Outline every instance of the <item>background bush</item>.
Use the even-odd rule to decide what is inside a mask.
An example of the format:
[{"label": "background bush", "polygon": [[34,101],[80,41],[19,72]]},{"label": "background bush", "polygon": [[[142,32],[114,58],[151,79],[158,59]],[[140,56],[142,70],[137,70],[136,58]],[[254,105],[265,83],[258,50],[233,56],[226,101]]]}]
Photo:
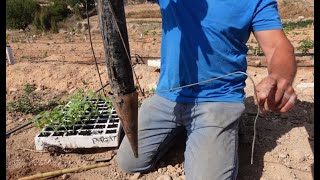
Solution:
[{"label": "background bush", "polygon": [[58,32],[58,28],[57,23],[64,20],[68,17],[71,12],[68,8],[68,7],[67,3],[63,0],[54,0],[47,6],[41,7],[41,11],[37,12],[34,18],[33,24],[36,28],[37,29],[43,31],[48,31],[50,30],[54,32]]},{"label": "background bush", "polygon": [[[21,29],[26,30],[31,23],[35,29],[39,31],[47,31],[58,32],[60,26],[66,23],[71,24],[68,22],[64,22],[67,18],[79,20],[82,18],[86,18],[86,5],[87,1],[88,1],[88,13],[89,17],[97,14],[95,0],[49,0],[45,2],[43,6],[40,6],[38,0],[6,0],[6,27],[12,29]],[[125,4],[138,4],[147,2],[147,0],[125,0]]]},{"label": "background bush", "polygon": [[6,0],[6,28],[15,29],[20,29],[25,30],[28,26],[32,22],[37,11],[39,10],[40,6],[38,2],[34,0]]},{"label": "background bush", "polygon": [[314,41],[312,41],[309,37],[305,39],[304,39],[299,42],[299,47],[298,45],[297,50],[300,50],[303,54],[307,54],[309,51],[309,50],[314,48]]},{"label": "background bush", "polygon": [[97,14],[95,6],[95,1],[93,0],[66,0],[66,2],[71,9],[74,14],[83,18],[87,17],[86,16],[86,1],[88,1],[88,12],[89,16],[95,15]]}]

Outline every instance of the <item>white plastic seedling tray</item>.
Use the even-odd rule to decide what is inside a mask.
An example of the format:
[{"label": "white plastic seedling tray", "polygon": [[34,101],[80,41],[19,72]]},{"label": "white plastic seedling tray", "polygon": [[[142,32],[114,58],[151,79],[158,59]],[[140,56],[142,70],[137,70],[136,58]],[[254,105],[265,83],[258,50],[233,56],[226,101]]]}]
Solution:
[{"label": "white plastic seedling tray", "polygon": [[116,112],[113,107],[110,113],[107,112],[107,107],[106,102],[102,101],[98,101],[98,110],[103,113],[96,118],[88,120],[85,120],[84,123],[80,122],[74,126],[75,131],[73,131],[73,127],[67,127],[66,129],[62,127],[55,131],[49,127],[44,128],[40,133],[35,136],[35,142],[36,150],[43,150],[51,146],[60,147],[64,149],[84,148],[105,147],[116,147],[119,145],[120,137],[120,131],[121,125],[120,121]]}]

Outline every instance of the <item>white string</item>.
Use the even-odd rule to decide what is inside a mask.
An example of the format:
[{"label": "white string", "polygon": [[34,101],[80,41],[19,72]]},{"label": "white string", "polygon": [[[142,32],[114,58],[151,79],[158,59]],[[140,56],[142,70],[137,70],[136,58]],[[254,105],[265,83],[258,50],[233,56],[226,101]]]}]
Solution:
[{"label": "white string", "polygon": [[[220,79],[227,76],[230,76],[234,74],[243,74],[247,76],[251,81],[253,85],[255,99],[258,100],[257,95],[256,89],[254,81],[251,76],[250,76],[246,73],[241,71],[238,71],[234,72],[224,75],[213,78],[199,82],[186,85],[178,87],[173,88],[166,90],[159,91],[160,93],[165,92],[171,91],[188,87],[194,86],[196,85],[205,83]],[[252,144],[251,159],[251,164],[253,164],[254,146],[255,146],[256,134],[256,124],[259,114],[259,104],[260,103],[256,102],[257,108],[257,113],[254,120],[254,132]]]}]

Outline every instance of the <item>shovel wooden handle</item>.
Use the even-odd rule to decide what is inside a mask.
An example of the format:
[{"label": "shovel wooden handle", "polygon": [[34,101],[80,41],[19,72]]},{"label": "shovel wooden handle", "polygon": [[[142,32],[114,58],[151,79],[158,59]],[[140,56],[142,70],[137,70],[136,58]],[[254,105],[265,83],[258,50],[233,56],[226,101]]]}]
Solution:
[{"label": "shovel wooden handle", "polygon": [[72,173],[80,171],[84,171],[96,168],[101,167],[109,166],[111,164],[108,162],[104,163],[100,163],[92,165],[83,166],[74,168],[63,169],[61,170],[54,171],[43,173],[41,173],[30,176],[20,178],[17,180],[32,180],[42,178],[50,177],[64,174],[68,173]]}]

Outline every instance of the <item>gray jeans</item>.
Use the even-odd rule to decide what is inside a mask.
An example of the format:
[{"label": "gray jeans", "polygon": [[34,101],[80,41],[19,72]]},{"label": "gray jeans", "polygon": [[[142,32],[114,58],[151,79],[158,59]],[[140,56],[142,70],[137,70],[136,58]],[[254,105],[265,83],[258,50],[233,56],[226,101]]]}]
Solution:
[{"label": "gray jeans", "polygon": [[215,180],[236,179],[238,168],[238,156],[237,152],[238,146],[238,120],[245,108],[243,103],[233,102],[212,102],[190,103],[178,103],[170,101],[155,94],[154,96],[145,100],[139,110],[138,133],[139,158],[135,158],[131,149],[128,139],[125,136],[118,150],[117,161],[118,165],[123,171],[131,173],[134,172],[144,172],[150,170],[155,164],[165,153],[174,138],[180,131],[183,126],[187,131],[186,149],[184,154],[185,160],[185,174],[187,180]]}]

